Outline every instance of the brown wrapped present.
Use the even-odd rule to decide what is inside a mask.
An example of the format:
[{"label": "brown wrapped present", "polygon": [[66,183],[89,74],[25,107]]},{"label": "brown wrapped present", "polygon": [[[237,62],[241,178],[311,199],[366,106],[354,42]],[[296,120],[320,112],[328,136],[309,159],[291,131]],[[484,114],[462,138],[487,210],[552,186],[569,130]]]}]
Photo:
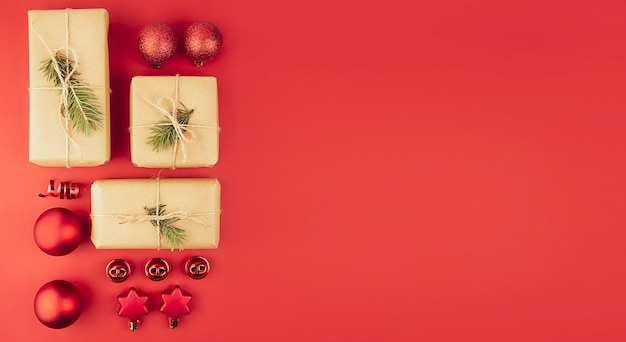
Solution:
[{"label": "brown wrapped present", "polygon": [[28,12],[30,105],[29,128],[29,161],[40,166],[95,166],[107,163],[110,158],[110,99],[109,78],[108,33],[109,24],[108,13],[105,9],[68,9],[64,10],[32,10]]},{"label": "brown wrapped present", "polygon": [[98,180],[93,183],[91,189],[91,216],[92,220],[91,239],[96,249],[158,249],[162,248],[179,249],[213,249],[218,247],[220,232],[220,184],[216,178],[183,178],[169,179],[157,178],[155,179],[120,179]]},{"label": "brown wrapped present", "polygon": [[131,159],[133,164],[140,167],[159,168],[167,167],[171,168],[212,167],[218,160],[218,147],[219,137],[217,91],[217,79],[211,76],[177,76],[134,76],[131,82],[130,95],[130,105]]}]

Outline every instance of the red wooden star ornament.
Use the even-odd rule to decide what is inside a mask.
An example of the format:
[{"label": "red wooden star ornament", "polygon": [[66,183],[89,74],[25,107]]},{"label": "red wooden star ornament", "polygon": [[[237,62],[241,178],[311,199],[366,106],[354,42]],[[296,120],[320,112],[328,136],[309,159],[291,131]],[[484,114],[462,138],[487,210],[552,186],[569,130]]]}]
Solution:
[{"label": "red wooden star ornament", "polygon": [[169,319],[168,319],[170,328],[174,329],[178,326],[179,316],[190,313],[189,303],[193,297],[190,295],[184,295],[181,290],[179,286],[175,286],[175,288],[170,293],[164,292],[162,294],[163,303],[160,309],[160,311],[169,315]]},{"label": "red wooden star ornament", "polygon": [[126,295],[120,295],[117,299],[120,304],[118,315],[128,317],[129,321],[129,327],[131,331],[136,330],[139,324],[139,318],[140,316],[148,314],[148,310],[146,306],[146,303],[148,299],[148,296],[143,296],[138,294],[135,289],[131,287],[129,291]]}]

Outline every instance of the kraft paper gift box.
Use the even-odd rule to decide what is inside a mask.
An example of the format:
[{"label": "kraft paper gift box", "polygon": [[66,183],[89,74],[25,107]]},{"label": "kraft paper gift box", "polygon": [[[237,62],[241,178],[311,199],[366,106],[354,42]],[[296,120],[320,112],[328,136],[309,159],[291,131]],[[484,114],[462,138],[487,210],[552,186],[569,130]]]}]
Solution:
[{"label": "kraft paper gift box", "polygon": [[[213,249],[218,247],[220,234],[220,184],[216,178],[157,178],[155,179],[108,179],[95,181],[91,187],[91,218],[92,222],[91,235],[92,244],[98,249]],[[178,246],[168,240],[167,232],[156,229],[165,225],[183,230],[184,241]],[[163,209],[158,213],[154,210],[157,206]]]},{"label": "kraft paper gift box", "polygon": [[[104,9],[66,9],[62,10],[34,10],[28,11],[30,105],[29,122],[29,161],[40,166],[97,166],[107,163],[110,158],[110,100],[109,77],[108,36],[109,23],[108,12]],[[64,109],[73,106],[83,113],[95,112],[100,121],[100,125],[87,134],[75,130],[72,126],[74,122]],[[55,66],[53,76],[71,80],[56,83],[46,76],[42,68],[47,61],[58,61],[57,56],[66,56],[60,61],[71,60],[70,67],[64,67],[60,62]],[[77,108],[76,94],[92,92],[89,103],[83,102]]]},{"label": "kraft paper gift box", "polygon": [[[210,167],[218,162],[219,142],[217,79],[211,76],[177,76],[134,76],[131,82],[130,95],[130,129],[131,160],[134,166],[152,168],[177,168]],[[151,142],[157,130],[169,130],[176,135],[174,143],[163,149],[155,149]],[[191,112],[186,123],[182,119],[183,111]]]}]

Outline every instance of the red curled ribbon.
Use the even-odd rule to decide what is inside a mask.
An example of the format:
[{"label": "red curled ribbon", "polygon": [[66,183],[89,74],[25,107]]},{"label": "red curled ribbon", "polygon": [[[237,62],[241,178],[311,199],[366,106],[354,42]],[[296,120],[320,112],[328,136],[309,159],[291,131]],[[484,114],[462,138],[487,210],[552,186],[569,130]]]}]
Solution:
[{"label": "red curled ribbon", "polygon": [[55,190],[55,180],[50,180],[50,182],[46,194],[38,194],[39,197],[45,197],[49,196],[53,197],[57,197],[61,199],[74,199],[78,197],[79,190],[79,186],[77,183],[65,182],[60,182]]}]

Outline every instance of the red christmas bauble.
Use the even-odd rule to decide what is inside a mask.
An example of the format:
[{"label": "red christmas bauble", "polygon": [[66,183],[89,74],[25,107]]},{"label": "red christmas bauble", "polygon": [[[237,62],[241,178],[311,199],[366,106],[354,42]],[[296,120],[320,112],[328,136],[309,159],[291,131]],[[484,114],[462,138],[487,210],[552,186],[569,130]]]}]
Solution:
[{"label": "red christmas bauble", "polygon": [[138,49],[142,57],[155,68],[159,68],[164,63],[170,59],[174,54],[177,46],[177,39],[175,33],[171,27],[162,23],[153,23],[145,26],[140,30],[137,42]]},{"label": "red christmas bauble", "polygon": [[49,255],[58,256],[66,255],[76,249],[80,243],[82,236],[82,227],[78,216],[70,210],[65,208],[52,208],[45,211],[39,216],[34,225],[34,238],[35,242],[40,249]]},{"label": "red christmas bauble", "polygon": [[82,297],[80,292],[76,286],[69,282],[64,280],[53,280],[43,285],[36,294],[34,301],[34,310],[37,317],[41,323],[50,328],[59,329],[68,327],[78,319],[82,310]]},{"label": "red christmas bauble", "polygon": [[184,37],[184,46],[186,55],[192,60],[195,66],[202,66],[204,62],[208,61],[216,57],[222,46],[223,40],[221,32],[215,24],[208,22],[196,22],[191,25],[185,30]]}]

